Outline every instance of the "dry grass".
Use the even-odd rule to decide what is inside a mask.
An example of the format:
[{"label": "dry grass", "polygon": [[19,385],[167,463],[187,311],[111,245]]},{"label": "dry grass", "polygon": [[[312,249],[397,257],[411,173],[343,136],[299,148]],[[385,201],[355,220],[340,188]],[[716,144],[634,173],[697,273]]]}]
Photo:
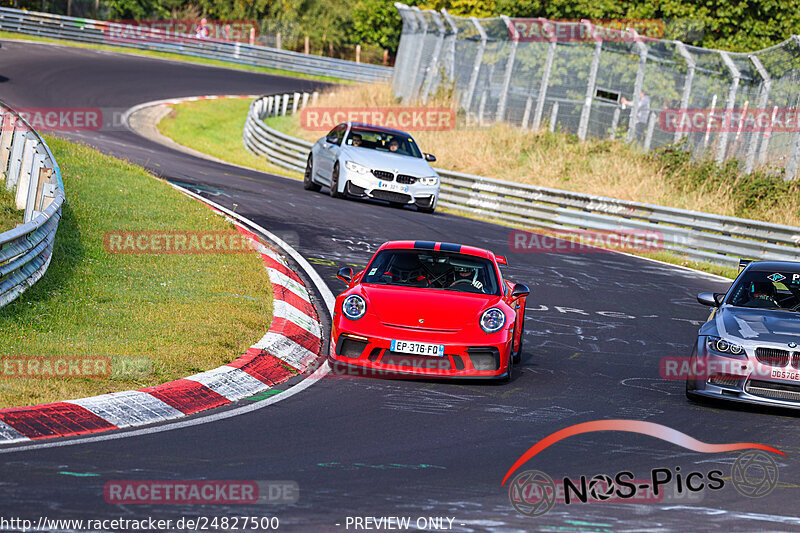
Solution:
[{"label": "dry grass", "polygon": [[[423,150],[437,155],[437,167],[516,182],[623,199],[732,216],[747,216],[775,223],[800,225],[800,215],[796,194],[778,195],[758,207],[742,212],[737,206],[733,192],[740,184],[735,180],[711,180],[707,183],[686,183],[678,177],[692,169],[668,169],[658,157],[649,156],[622,142],[598,140],[581,142],[571,134],[553,134],[548,131],[528,132],[504,124],[482,127],[467,124],[460,114],[455,131],[428,131],[412,132]],[[381,84],[335,87],[329,92],[321,94],[316,107],[385,107],[398,105],[389,86]],[[272,118],[268,124],[312,142],[321,136],[321,132],[301,129],[298,116]],[[433,106],[450,106],[449,98],[440,96],[427,104]]]}]

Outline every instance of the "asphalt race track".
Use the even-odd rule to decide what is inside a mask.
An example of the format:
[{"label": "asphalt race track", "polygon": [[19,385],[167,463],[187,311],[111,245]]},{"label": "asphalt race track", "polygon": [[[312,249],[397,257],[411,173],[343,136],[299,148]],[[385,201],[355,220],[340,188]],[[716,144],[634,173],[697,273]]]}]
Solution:
[{"label": "asphalt race track", "polygon": [[[373,203],[332,199],[325,193],[304,192],[300,182],[194,158],[171,150],[121,129],[67,134],[105,152],[135,161],[161,176],[184,184],[285,237],[316,267],[335,294],[345,285],[334,277],[339,265],[364,264],[378,244],[390,239],[418,239],[455,242],[489,248],[510,258],[505,277],[529,285],[524,355],[510,384],[455,383],[359,378],[325,378],[300,393],[262,409],[207,424],[122,438],[37,449],[33,447],[0,455],[0,515],[30,518],[173,518],[205,516],[278,516],[283,531],[347,531],[347,516],[451,517],[457,531],[689,531],[798,530],[798,421],[788,413],[693,404],[685,399],[683,381],[661,379],[658,364],[663,357],[688,355],[698,327],[708,312],[694,300],[699,291],[724,289],[727,284],[708,276],[624,255],[608,253],[516,253],[508,248],[509,228],[441,213],[428,215]],[[520,455],[543,437],[570,425],[595,419],[638,419],[666,425],[707,443],[760,442],[780,449],[780,485],[764,499],[742,497],[732,486],[698,492],[691,501],[558,503],[544,516],[529,518],[515,511],[500,480]],[[259,94],[311,88],[315,82],[64,47],[4,42],[0,55],[0,98],[13,106],[123,108],[162,98],[210,94]],[[604,431],[572,437],[550,447],[521,468],[541,470],[555,479],[630,471],[645,479],[655,467],[705,472],[719,467],[727,477],[739,453],[701,454],[649,436]],[[297,504],[265,506],[179,505],[111,505],[103,499],[103,486],[108,480],[164,480],[294,480],[300,485],[300,498]],[[64,176],[68,196],[71,177]]]}]

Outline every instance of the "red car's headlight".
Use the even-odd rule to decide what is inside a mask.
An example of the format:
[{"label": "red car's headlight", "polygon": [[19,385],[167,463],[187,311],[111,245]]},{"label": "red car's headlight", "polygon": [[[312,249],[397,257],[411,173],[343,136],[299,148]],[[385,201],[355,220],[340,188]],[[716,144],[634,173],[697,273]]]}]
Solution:
[{"label": "red car's headlight", "polygon": [[480,319],[480,327],[487,333],[496,333],[502,329],[506,320],[504,312],[500,309],[495,307],[492,307],[483,312]]},{"label": "red car's headlight", "polygon": [[342,306],[342,311],[347,318],[353,320],[357,320],[364,316],[366,309],[366,302],[360,295],[351,295],[344,299]]}]

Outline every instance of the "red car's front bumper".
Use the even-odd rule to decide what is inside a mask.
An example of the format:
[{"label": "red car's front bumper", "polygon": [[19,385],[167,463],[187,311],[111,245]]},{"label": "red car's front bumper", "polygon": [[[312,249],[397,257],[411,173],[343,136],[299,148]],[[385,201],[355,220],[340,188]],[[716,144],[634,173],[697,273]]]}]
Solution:
[{"label": "red car's front bumper", "polygon": [[[405,375],[417,377],[444,378],[478,378],[501,379],[507,377],[508,363],[512,347],[513,327],[492,335],[457,332],[434,332],[412,328],[386,326],[381,335],[365,335],[361,332],[334,326],[330,351],[328,358],[334,371],[349,375],[354,369],[370,375]],[[440,344],[445,345],[444,356],[422,356],[391,351],[391,339]]]}]

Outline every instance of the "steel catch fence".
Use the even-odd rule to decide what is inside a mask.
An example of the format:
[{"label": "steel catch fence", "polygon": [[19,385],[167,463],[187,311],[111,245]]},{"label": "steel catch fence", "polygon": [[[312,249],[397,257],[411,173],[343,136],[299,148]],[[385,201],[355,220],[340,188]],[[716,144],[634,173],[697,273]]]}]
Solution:
[{"label": "steel catch fence", "polygon": [[800,161],[800,36],[794,36],[778,45],[748,54],[701,48],[674,41],[641,36],[632,28],[617,30],[601,27],[586,20],[570,22],[502,17],[466,18],[396,3],[403,25],[393,81],[396,97],[424,102],[441,89],[454,94],[458,106],[472,122],[484,125],[502,121],[527,129],[547,128],[574,133],[580,138],[619,138],[638,143],[645,151],[678,143],[696,156],[714,158],[718,163],[736,157],[747,174],[762,166],[782,170],[787,179],[797,178]]}]

